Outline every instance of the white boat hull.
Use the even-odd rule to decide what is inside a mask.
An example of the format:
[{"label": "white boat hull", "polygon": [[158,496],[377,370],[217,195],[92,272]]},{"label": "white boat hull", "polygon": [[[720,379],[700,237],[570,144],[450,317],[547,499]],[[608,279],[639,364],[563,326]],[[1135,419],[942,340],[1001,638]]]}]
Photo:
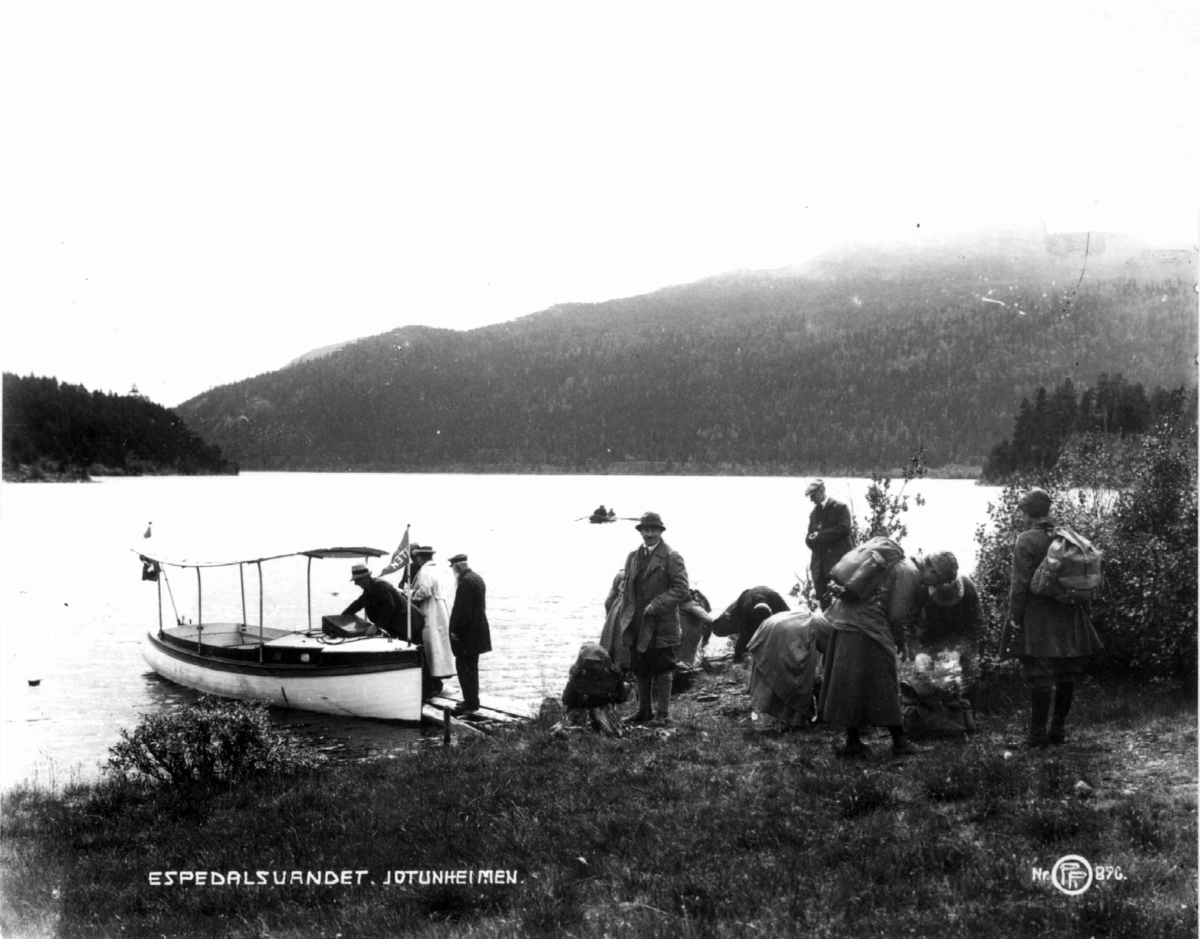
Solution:
[{"label": "white boat hull", "polygon": [[202,692],[237,699],[259,701],[276,706],[337,715],[416,723],[422,720],[422,672],[419,648],[402,641],[384,638],[358,639],[351,643],[329,643],[318,636],[287,632],[263,643],[261,651],[251,642],[233,646],[234,639],[254,640],[254,634],[237,625],[219,624],[205,627],[201,648],[194,625],[148,633],[142,651],[147,664],[163,678]]}]

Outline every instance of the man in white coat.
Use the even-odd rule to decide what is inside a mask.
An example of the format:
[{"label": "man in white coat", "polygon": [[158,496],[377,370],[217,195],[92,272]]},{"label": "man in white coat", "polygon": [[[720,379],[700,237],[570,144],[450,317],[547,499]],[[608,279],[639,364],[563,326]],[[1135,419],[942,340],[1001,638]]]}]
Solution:
[{"label": "man in white coat", "polygon": [[454,659],[449,638],[450,608],[446,598],[440,569],[433,559],[434,551],[430,546],[415,545],[412,549],[412,601],[417,604],[425,618],[423,636],[426,676],[425,699],[442,691],[442,679],[455,675]]}]

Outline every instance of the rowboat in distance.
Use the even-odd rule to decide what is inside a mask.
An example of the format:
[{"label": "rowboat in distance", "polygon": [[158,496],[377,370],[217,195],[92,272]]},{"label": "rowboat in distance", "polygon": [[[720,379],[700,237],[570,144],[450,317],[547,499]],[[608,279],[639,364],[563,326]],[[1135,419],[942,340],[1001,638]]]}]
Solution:
[{"label": "rowboat in distance", "polygon": [[[370,547],[330,547],[235,560],[201,561],[165,557],[143,548],[135,549],[143,563],[143,579],[156,582],[158,590],[158,625],[148,630],[142,651],[147,664],[165,679],[202,692],[300,710],[417,724],[422,720],[422,651],[418,646],[382,633],[367,637],[368,621],[338,613],[321,615],[319,625],[313,622],[313,562],[334,559],[368,560],[387,553]],[[265,624],[264,564],[296,564],[296,558],[307,559],[307,619],[298,609],[298,588],[291,588],[286,602],[271,604],[271,615],[280,621]],[[228,615],[237,609],[236,597],[221,596],[221,614],[205,619],[204,575],[225,580],[228,594],[240,585],[240,615]],[[194,620],[178,614],[177,597],[196,603]],[[172,587],[167,575],[171,570],[185,572],[178,580],[190,582],[189,568],[195,570],[195,582]],[[257,598],[257,621],[247,614],[247,568],[258,575],[250,577],[251,611]],[[236,569],[236,581],[231,570],[216,574],[216,568]]]}]

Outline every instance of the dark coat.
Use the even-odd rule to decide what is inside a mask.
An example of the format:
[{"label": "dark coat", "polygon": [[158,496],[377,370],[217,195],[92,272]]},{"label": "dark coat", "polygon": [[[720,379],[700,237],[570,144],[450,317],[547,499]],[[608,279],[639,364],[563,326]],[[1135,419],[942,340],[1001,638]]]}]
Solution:
[{"label": "dark coat", "polygon": [[1054,521],[1048,517],[1037,521],[1032,528],[1018,535],[1014,545],[1010,591],[1009,618],[1024,630],[1024,656],[1030,658],[1081,658],[1101,652],[1103,645],[1091,624],[1089,603],[1067,603],[1031,593],[1029,587],[1035,570],[1046,556],[1053,537]]},{"label": "dark coat", "polygon": [[467,569],[458,581],[454,602],[450,617],[449,628],[451,646],[454,656],[477,655],[492,651],[490,636],[490,628],[486,613],[486,586],[479,574]]},{"label": "dark coat", "polygon": [[651,648],[652,640],[655,648],[678,646],[683,638],[678,607],[689,598],[689,582],[684,558],[662,540],[640,564],[643,548],[638,548],[629,554],[626,561],[620,600],[619,634],[624,636],[627,629],[633,628],[638,651],[644,652]]},{"label": "dark coat", "polygon": [[[748,642],[759,625],[770,615],[788,611],[789,607],[783,597],[767,586],[755,586],[743,591],[711,624],[711,633],[719,637],[730,636],[744,636],[744,641]],[[770,608],[770,614],[755,613],[754,608],[760,603],[766,603]]]},{"label": "dark coat", "polygon": [[808,534],[816,534],[815,543],[808,544],[811,550],[810,572],[814,583],[819,584],[826,582],[833,567],[851,548],[851,517],[847,505],[829,497],[823,505],[814,506],[809,519]]},{"label": "dark coat", "polygon": [[[405,638],[407,634],[407,609],[405,599],[391,583],[381,579],[371,578],[361,595],[343,611],[343,615],[353,615],[363,610],[370,622],[395,638]],[[414,623],[414,632],[419,636],[421,623]]]}]

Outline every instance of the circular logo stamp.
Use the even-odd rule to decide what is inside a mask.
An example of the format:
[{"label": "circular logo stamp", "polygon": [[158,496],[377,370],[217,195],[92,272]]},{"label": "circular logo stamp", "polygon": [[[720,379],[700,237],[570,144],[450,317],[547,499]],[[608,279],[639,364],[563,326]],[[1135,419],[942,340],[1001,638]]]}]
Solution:
[{"label": "circular logo stamp", "polygon": [[1094,875],[1092,866],[1084,857],[1076,855],[1065,855],[1056,862],[1051,870],[1051,881],[1058,890],[1067,895],[1074,896],[1080,895],[1087,891],[1093,882]]}]

